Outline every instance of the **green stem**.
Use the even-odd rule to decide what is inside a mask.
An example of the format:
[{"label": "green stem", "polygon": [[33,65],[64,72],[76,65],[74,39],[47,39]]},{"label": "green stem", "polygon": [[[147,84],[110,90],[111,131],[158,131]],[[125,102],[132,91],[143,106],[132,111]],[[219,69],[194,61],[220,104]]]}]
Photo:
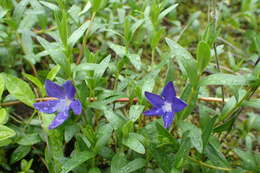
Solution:
[{"label": "green stem", "polygon": [[232,169],[230,168],[225,168],[212,165],[206,163],[199,160],[197,160],[189,156],[188,155],[188,159],[189,159],[194,162],[202,166],[217,170],[226,171],[232,171]]},{"label": "green stem", "polygon": [[254,93],[257,89],[259,87],[254,87],[256,88],[252,88],[248,90],[248,91],[242,99],[229,111],[220,118],[221,122],[222,121],[228,117],[230,117],[236,110],[240,108],[244,101],[249,99]]},{"label": "green stem", "polygon": [[193,106],[192,102],[194,101],[194,97],[197,91],[196,92],[197,88],[198,87],[194,87],[193,85],[191,93],[187,101],[187,103],[188,107],[184,109],[184,110],[181,115],[180,118],[182,121],[185,117],[186,119],[186,115],[185,115],[188,110],[189,110],[190,106]]},{"label": "green stem", "polygon": [[89,33],[91,29],[93,22],[94,19],[96,15],[96,11],[95,13],[94,11],[91,17],[89,26],[84,36],[82,44],[83,50],[83,55],[85,53],[86,45],[88,38]]},{"label": "green stem", "polygon": [[[219,63],[219,59],[217,53],[216,44],[214,43],[213,45],[215,58],[218,71],[221,72]],[[222,101],[222,106],[223,108],[225,103],[224,100],[225,100],[224,93],[224,89],[223,85],[221,85],[221,89]]]},{"label": "green stem", "polygon": [[152,66],[153,66],[155,62],[154,61],[155,49],[152,49],[152,58],[151,56]]}]

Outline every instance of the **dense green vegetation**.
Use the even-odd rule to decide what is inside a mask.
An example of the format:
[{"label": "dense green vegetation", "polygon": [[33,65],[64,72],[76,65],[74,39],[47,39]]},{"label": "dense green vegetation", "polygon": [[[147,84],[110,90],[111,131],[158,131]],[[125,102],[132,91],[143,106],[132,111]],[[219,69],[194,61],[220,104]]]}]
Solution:
[{"label": "dense green vegetation", "polygon": [[[122,173],[185,173],[210,173],[231,172],[235,173],[260,172],[259,140],[260,120],[259,114],[260,102],[259,96],[260,74],[260,17],[260,0],[209,0],[205,1],[195,0],[0,0],[0,173],[18,172],[23,173],[69,173],[97,173],[101,172]],[[143,112],[152,108],[145,96],[145,92],[160,94],[164,87],[169,81],[173,82],[178,97],[187,103],[186,108],[178,112],[169,128],[164,128],[164,116],[144,116]],[[49,91],[46,81],[52,81],[59,85],[71,80],[76,89],[75,98],[66,99],[60,98],[54,86]],[[56,104],[55,95],[62,104],[53,111],[43,113],[35,104],[50,100]],[[50,129],[50,125],[59,112],[69,108],[73,110],[57,128]],[[70,106],[77,98],[81,101],[82,109]],[[175,109],[174,102],[171,108],[162,106],[165,111]]]}]

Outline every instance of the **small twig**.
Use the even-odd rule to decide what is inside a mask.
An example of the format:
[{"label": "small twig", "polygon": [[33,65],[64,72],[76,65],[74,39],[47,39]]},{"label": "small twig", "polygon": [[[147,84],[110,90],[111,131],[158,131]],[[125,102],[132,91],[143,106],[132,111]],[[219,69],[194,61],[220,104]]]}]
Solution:
[{"label": "small twig", "polygon": [[188,159],[189,159],[194,162],[197,163],[202,166],[217,170],[226,171],[232,171],[232,169],[230,168],[225,168],[212,165],[209,164],[201,161],[199,160],[197,160],[189,156],[188,155]]},{"label": "small twig", "polygon": [[52,26],[46,30],[44,29],[45,30],[40,30],[34,29],[33,32],[37,34],[43,34],[43,33],[55,30],[57,27],[58,26]]},{"label": "small twig", "polygon": [[[199,97],[198,99],[202,101],[211,102],[222,102],[224,101],[220,98],[208,97]],[[0,103],[0,106],[3,107],[11,106],[19,104],[22,104],[22,102],[17,100],[13,101],[10,101],[2,103]],[[120,98],[114,101],[115,103],[118,102],[126,102],[133,101],[131,102],[136,103],[138,102],[138,98],[133,98],[133,100],[130,99],[126,97],[127,98]],[[35,101],[38,102],[53,100],[58,100],[58,98],[52,97],[47,97],[43,98],[36,98]],[[97,101],[97,98],[90,97],[92,98],[87,98],[88,101],[92,102]]]}]

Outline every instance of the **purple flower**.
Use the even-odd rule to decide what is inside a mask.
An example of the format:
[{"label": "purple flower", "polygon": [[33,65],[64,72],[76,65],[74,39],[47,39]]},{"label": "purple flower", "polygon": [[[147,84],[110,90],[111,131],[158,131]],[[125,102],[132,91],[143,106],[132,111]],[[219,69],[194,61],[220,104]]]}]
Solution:
[{"label": "purple flower", "polygon": [[45,113],[50,114],[56,112],[58,112],[58,114],[54,119],[49,126],[49,129],[53,129],[59,126],[60,125],[68,118],[69,114],[69,110],[72,109],[74,113],[74,114],[78,115],[81,114],[82,108],[81,104],[79,100],[74,99],[76,91],[76,90],[71,81],[69,80],[60,86],[49,80],[46,80],[45,85],[46,91],[48,96],[57,98],[57,100],[53,100],[42,102],[34,103],[33,106],[38,110]]},{"label": "purple flower", "polygon": [[145,92],[145,95],[148,101],[153,105],[152,109],[149,110],[144,112],[144,115],[149,116],[155,115],[159,115],[163,117],[164,125],[165,128],[169,128],[172,123],[174,118],[174,113],[177,112],[178,112],[185,108],[187,105],[185,102],[180,99],[176,97],[176,94],[173,83],[172,82],[168,82],[166,86],[164,88],[160,96],[149,92]]}]

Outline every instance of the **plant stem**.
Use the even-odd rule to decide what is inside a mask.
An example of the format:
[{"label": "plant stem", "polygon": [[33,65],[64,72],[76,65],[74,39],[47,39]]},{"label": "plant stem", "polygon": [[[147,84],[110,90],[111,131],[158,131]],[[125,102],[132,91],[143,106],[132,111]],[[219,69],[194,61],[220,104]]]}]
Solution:
[{"label": "plant stem", "polygon": [[[217,5],[215,1],[216,0],[213,0],[211,5],[213,14],[213,21],[215,25],[215,31],[217,28],[217,22],[216,9]],[[219,72],[221,72],[219,62],[219,60],[216,47],[216,43],[214,42],[213,44],[214,54],[216,62],[216,65]],[[222,84],[221,87],[221,92],[223,104],[222,102],[222,109],[224,106],[224,88]],[[210,9],[209,12],[211,11]]]},{"label": "plant stem", "polygon": [[199,160],[197,160],[189,156],[188,155],[188,159],[189,159],[194,162],[202,166],[217,170],[226,171],[232,171],[232,169],[230,168],[225,168],[212,165],[206,163]]},{"label": "plant stem", "polygon": [[[194,87],[193,85],[191,93],[189,96],[188,100],[187,101],[187,105],[190,105],[188,106],[187,106],[181,114],[180,119],[182,120],[186,118],[187,117],[186,113],[189,109],[190,107],[193,109],[193,107],[190,106],[194,106],[193,105],[192,102],[194,102],[195,97],[194,99],[195,93],[197,95],[197,87]],[[197,96],[195,102],[196,101],[197,103],[197,98],[198,100]]]},{"label": "plant stem", "polygon": [[[82,50],[80,50],[84,52],[82,54],[83,56],[86,48],[86,45],[88,38],[89,33],[91,29],[93,22],[94,19],[96,15],[96,12],[93,12],[92,17],[91,17],[89,26],[83,38],[82,46]],[[76,63],[76,64],[80,64],[81,58],[81,56],[78,56]]]},{"label": "plant stem", "polygon": [[238,110],[244,101],[249,99],[254,93],[257,89],[259,87],[254,87],[256,88],[250,88],[243,98],[235,105],[232,109],[222,116],[220,120],[222,121],[226,119],[226,118],[230,116],[235,112],[237,111],[235,110]]},{"label": "plant stem", "polygon": [[155,49],[152,49],[152,58],[151,56],[152,66],[153,66],[155,62],[154,61]]},{"label": "plant stem", "polygon": [[[214,43],[213,45],[215,58],[218,71],[221,72],[220,68],[219,61],[217,53],[216,44]],[[222,104],[223,102],[222,107],[224,107],[224,99],[225,101],[224,93],[224,89],[223,85],[221,85],[221,89],[222,101],[223,101]]]},{"label": "plant stem", "polygon": [[[199,97],[198,99],[202,101],[209,102],[222,102],[222,99],[221,98],[207,97]],[[0,107],[4,107],[11,106],[23,103],[21,101],[15,100],[16,101],[11,101],[0,103]],[[35,101],[38,102],[53,100],[57,100],[57,98],[53,97],[48,97],[44,98],[36,98]],[[129,98],[120,98],[114,101],[115,102],[127,102],[131,101]],[[93,102],[97,100],[97,98],[93,97],[89,97],[91,98],[86,98],[91,102]],[[133,103],[137,103],[138,101],[137,97],[136,99],[135,97],[132,101],[133,101]]]}]

